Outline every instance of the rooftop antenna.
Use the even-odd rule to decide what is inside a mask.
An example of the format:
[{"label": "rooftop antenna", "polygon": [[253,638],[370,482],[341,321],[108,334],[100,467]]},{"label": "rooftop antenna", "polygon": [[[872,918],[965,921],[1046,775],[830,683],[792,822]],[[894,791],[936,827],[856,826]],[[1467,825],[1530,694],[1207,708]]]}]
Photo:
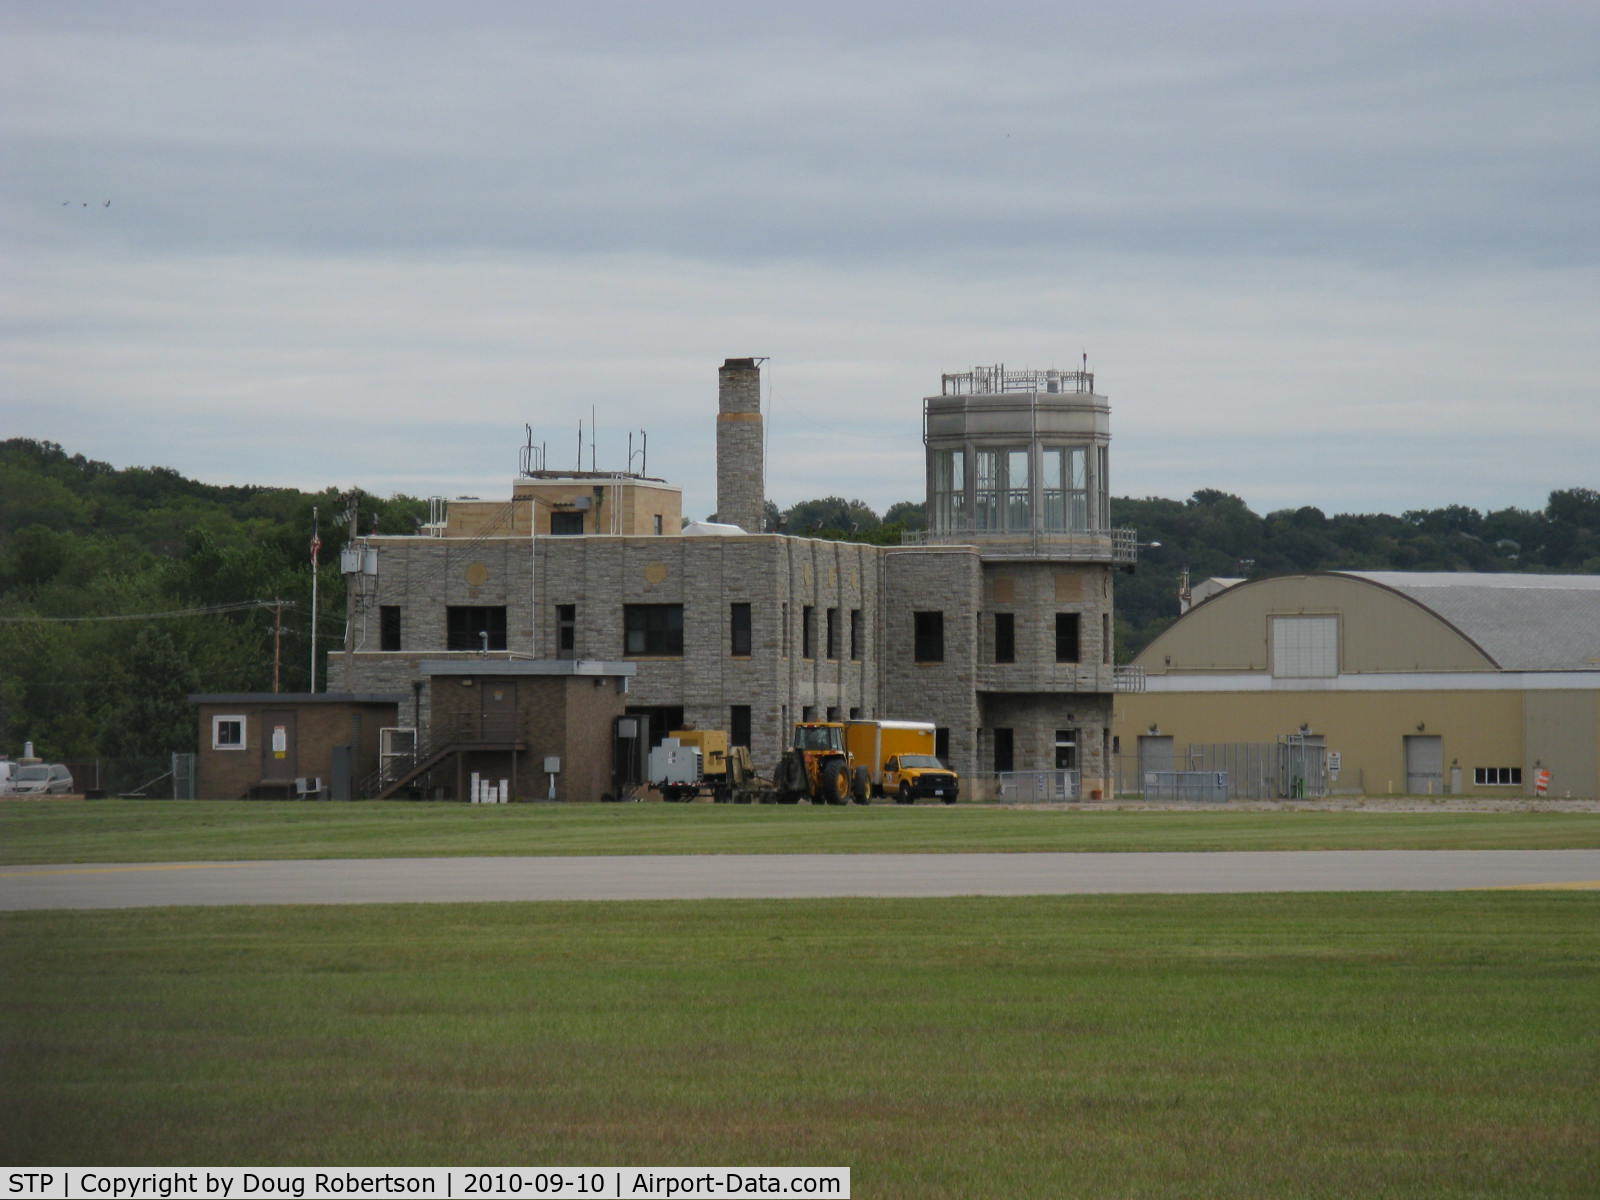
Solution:
[{"label": "rooftop antenna", "polygon": [[577,446],[577,457],[575,471],[581,472],[582,456],[583,428],[581,418],[578,423]]},{"label": "rooftop antenna", "polygon": [[596,439],[597,421],[595,405],[591,405],[590,439],[591,461],[591,472],[596,470]]}]

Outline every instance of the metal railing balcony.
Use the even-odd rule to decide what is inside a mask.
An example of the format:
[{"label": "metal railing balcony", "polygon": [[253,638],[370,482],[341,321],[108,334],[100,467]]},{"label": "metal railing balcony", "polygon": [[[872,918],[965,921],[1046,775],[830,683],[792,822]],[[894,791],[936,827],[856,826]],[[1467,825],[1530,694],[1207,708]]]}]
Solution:
[{"label": "metal railing balcony", "polygon": [[1018,557],[1078,561],[1097,561],[1124,564],[1136,563],[1138,554],[1137,531],[1131,528],[1073,531],[1047,530],[1006,530],[968,526],[902,533],[902,546],[969,545],[976,547],[984,558]]},{"label": "metal railing balcony", "polygon": [[1025,392],[1060,394],[1092,394],[1094,390],[1094,374],[1086,370],[1031,369],[1009,370],[1002,364],[974,367],[971,371],[945,374],[941,375],[941,394],[946,396],[961,395],[986,395]]}]

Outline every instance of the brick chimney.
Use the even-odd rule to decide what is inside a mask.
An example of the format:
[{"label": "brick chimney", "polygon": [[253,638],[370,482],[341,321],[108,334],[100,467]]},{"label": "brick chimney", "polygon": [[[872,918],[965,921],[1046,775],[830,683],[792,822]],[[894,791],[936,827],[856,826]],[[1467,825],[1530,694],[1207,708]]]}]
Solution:
[{"label": "brick chimney", "polygon": [[760,369],[755,358],[727,358],[719,371],[719,409],[717,417],[717,521],[739,526],[749,533],[763,533],[765,520],[763,422],[760,406]]}]

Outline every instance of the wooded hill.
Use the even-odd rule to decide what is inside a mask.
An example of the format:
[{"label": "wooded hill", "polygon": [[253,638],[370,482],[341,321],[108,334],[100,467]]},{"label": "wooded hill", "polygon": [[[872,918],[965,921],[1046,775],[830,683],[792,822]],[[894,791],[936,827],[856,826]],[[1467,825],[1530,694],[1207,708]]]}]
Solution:
[{"label": "wooded hill", "polygon": [[[348,534],[341,518],[353,501],[360,532],[412,533],[427,511],[424,499],[197,483],[165,468],[115,468],[45,443],[16,438],[0,443],[0,751],[16,754],[29,738],[42,756],[55,759],[155,756],[193,746],[194,716],[185,698],[191,691],[263,691],[272,689],[274,617],[271,607],[234,607],[284,600],[280,686],[302,692],[309,684],[312,508],[320,513],[319,641],[324,652],[342,644],[344,594],[337,556]],[[1117,661],[1126,661],[1176,618],[1179,571],[1187,564],[1195,582],[1210,576],[1256,576],[1320,569],[1600,572],[1600,493],[1585,488],[1554,491],[1542,512],[1511,508],[1485,513],[1459,505],[1402,514],[1327,515],[1311,507],[1256,515],[1238,497],[1208,488],[1185,500],[1113,498],[1113,524],[1136,528],[1141,541],[1163,543],[1142,551],[1137,572],[1117,576]],[[827,496],[768,511],[769,521],[791,534],[898,544],[903,532],[923,528],[922,504],[903,501],[880,516],[862,502]]]}]

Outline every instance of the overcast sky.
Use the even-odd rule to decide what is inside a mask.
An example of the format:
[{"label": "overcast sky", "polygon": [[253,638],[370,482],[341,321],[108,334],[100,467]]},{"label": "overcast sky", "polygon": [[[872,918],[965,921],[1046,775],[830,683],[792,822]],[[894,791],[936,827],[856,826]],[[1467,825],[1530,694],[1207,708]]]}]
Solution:
[{"label": "overcast sky", "polygon": [[599,413],[598,467],[623,469],[628,430],[649,430],[649,472],[683,484],[690,516],[712,511],[716,368],[726,356],[770,355],[768,496],[780,504],[835,493],[883,507],[921,494],[920,398],[974,363],[1075,367],[1084,351],[1112,405],[1114,493],[1182,498],[1205,486],[1238,493],[1259,511],[1313,504],[1333,513],[1464,505],[1541,507],[1552,487],[1599,486],[1600,7],[1592,3],[1049,3],[1003,6],[854,3],[87,3],[0,3],[0,256],[4,262],[0,435],[37,437],[118,465],[164,465],[212,482],[358,486],[380,493],[507,495],[527,423],[556,467],[574,463],[578,420]]}]

